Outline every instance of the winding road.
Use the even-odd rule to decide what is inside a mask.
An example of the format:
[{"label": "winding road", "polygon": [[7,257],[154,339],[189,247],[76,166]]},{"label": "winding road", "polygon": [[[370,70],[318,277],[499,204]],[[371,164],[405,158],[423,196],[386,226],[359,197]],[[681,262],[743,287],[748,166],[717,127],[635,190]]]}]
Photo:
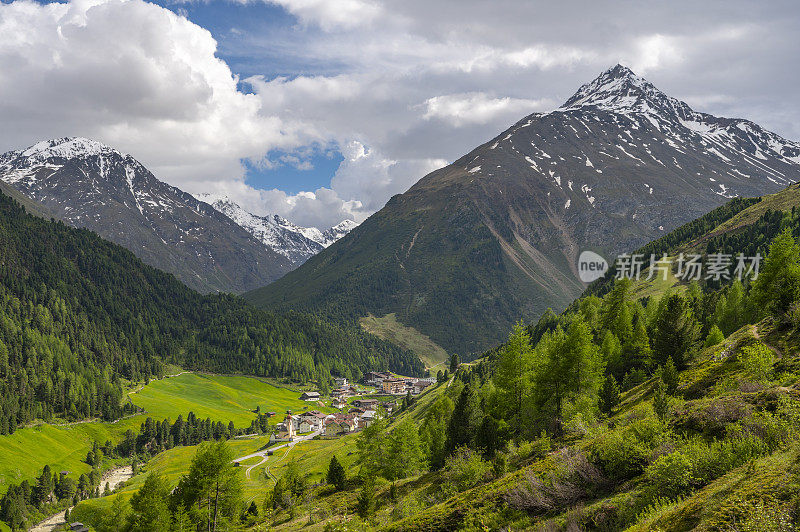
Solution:
[{"label": "winding road", "polygon": [[[318,430],[305,435],[297,437],[292,441],[276,446],[262,449],[262,450],[234,459],[233,462],[241,462],[256,457],[260,457],[263,459],[255,464],[248,467],[245,471],[245,475],[247,479],[250,479],[250,474],[252,470],[267,462],[269,458],[269,453],[286,447],[286,451],[283,456],[275,461],[281,461],[286,458],[291,449],[298,443],[312,439],[321,434],[322,430]],[[271,475],[267,467],[267,473],[270,477]]]}]

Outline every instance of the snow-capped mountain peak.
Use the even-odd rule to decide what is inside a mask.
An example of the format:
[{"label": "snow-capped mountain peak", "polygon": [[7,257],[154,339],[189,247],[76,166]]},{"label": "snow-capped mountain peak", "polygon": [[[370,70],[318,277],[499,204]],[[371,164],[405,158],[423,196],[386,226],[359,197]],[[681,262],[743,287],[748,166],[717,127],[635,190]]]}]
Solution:
[{"label": "snow-capped mountain peak", "polygon": [[102,153],[124,155],[112,148],[100,142],[82,137],[64,137],[64,138],[42,141],[35,144],[20,153],[21,156],[29,158],[35,161],[40,161],[52,158],[70,159],[72,158],[104,154]]},{"label": "snow-capped mountain peak", "polygon": [[576,93],[561,106],[560,110],[577,109],[583,107],[594,107],[619,113],[634,112],[664,115],[680,118],[687,118],[693,113],[687,104],[665,94],[648,81],[637,75],[627,67],[619,64],[600,74],[597,78],[581,86]]},{"label": "snow-capped mountain peak", "polygon": [[275,214],[264,216],[260,216],[250,213],[228,197],[210,194],[196,194],[196,198],[207,203],[242,227],[259,240],[278,253],[286,257],[296,264],[300,264],[345,235],[358,224],[351,220],[345,220],[326,230],[322,231],[315,227],[303,227],[295,224]]}]

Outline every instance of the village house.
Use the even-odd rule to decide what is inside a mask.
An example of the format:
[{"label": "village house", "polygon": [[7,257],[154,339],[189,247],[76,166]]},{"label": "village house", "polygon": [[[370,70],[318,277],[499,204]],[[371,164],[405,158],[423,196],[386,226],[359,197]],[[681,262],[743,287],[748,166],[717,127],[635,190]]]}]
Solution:
[{"label": "village house", "polygon": [[372,371],[367,373],[364,377],[364,383],[371,386],[380,387],[383,381],[387,379],[392,378],[391,374],[384,372],[376,372]]},{"label": "village house", "polygon": [[384,393],[394,395],[401,395],[406,393],[406,381],[402,379],[396,379],[386,379],[382,381],[381,388]]},{"label": "village house", "polygon": [[301,432],[305,432],[322,429],[323,422],[325,415],[318,411],[314,410],[314,411],[305,412],[299,416],[300,424],[305,423],[311,428],[305,431],[301,430],[299,430],[302,426],[298,425],[298,430]]},{"label": "village house", "polygon": [[362,429],[369,427],[377,418],[377,413],[373,410],[368,410],[362,414],[359,419],[359,428]]},{"label": "village house", "polygon": [[308,392],[303,392],[300,397],[300,400],[307,401],[316,401],[320,400],[321,397],[319,392],[313,391],[306,391]]},{"label": "village house", "polygon": [[348,391],[349,390],[340,388],[332,391],[331,390],[330,396],[333,398],[337,398],[344,399],[348,397],[349,395]]},{"label": "village house", "polygon": [[338,415],[334,417],[326,419],[324,433],[327,436],[334,436],[351,432],[355,430],[357,426],[357,418],[346,415]]},{"label": "village house", "polygon": [[342,377],[336,377],[334,378],[335,386],[338,388],[347,388],[348,386],[348,381],[346,378]]},{"label": "village house", "polygon": [[335,398],[332,402],[332,406],[335,408],[340,408],[338,409],[346,408],[348,405],[347,401],[341,398]]},{"label": "village house", "polygon": [[422,393],[430,384],[429,382],[420,379],[413,383],[412,388],[412,394],[416,395]]},{"label": "village house", "polygon": [[362,408],[364,410],[377,408],[378,404],[379,403],[377,399],[357,399],[352,402],[354,407]]}]

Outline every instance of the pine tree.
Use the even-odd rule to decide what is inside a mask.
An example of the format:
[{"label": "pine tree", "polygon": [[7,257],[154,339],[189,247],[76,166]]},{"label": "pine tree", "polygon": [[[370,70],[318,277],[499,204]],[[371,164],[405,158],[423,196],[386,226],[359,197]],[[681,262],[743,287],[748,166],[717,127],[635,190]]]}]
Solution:
[{"label": "pine tree", "polygon": [[464,387],[456,402],[448,427],[445,447],[447,455],[460,446],[469,446],[471,443],[483,417],[477,394],[469,383]]},{"label": "pine tree", "polygon": [[622,279],[615,282],[614,287],[604,300],[600,310],[600,323],[602,328],[611,331],[623,344],[627,341],[633,331],[632,324],[632,317],[628,303],[631,284],[630,279]]},{"label": "pine tree", "polygon": [[710,330],[704,343],[704,347],[709,347],[720,344],[725,338],[724,334],[717,325],[713,325]]},{"label": "pine tree", "polygon": [[645,324],[645,318],[636,320],[631,337],[623,346],[623,370],[619,373],[626,373],[630,370],[644,370],[651,366],[652,360],[652,351],[649,338]]},{"label": "pine tree", "polygon": [[669,395],[675,395],[677,392],[679,380],[678,372],[673,362],[672,357],[669,357],[666,363],[661,370],[661,379],[665,386],[665,392]]},{"label": "pine tree", "polygon": [[601,412],[606,415],[610,415],[614,408],[619,404],[620,398],[620,389],[616,380],[612,374],[608,374],[600,389],[598,405]]},{"label": "pine tree", "polygon": [[327,474],[327,480],[328,484],[334,486],[337,491],[343,490],[346,484],[346,472],[338,460],[335,455],[331,459]]},{"label": "pine tree", "polygon": [[170,515],[167,505],[167,501],[170,494],[170,489],[166,482],[158,473],[152,472],[147,477],[142,487],[131,497],[130,504],[132,512],[128,519],[129,531],[134,532],[150,532],[154,530],[167,530],[170,525]]},{"label": "pine tree", "polygon": [[457,371],[460,365],[460,361],[459,356],[455,353],[453,353],[450,357],[450,363],[449,365],[450,373],[453,374]]},{"label": "pine tree", "polygon": [[624,374],[626,367],[624,363],[622,345],[618,338],[609,330],[605,330],[602,339],[601,348],[601,355],[607,370],[611,373],[618,375]]},{"label": "pine tree", "polygon": [[513,427],[518,428],[522,426],[523,405],[525,397],[529,392],[530,382],[529,372],[533,361],[533,355],[528,331],[521,321],[513,327],[508,342],[502,347],[493,379],[497,392],[497,400],[500,416],[508,421]]},{"label": "pine tree", "polygon": [[[576,403],[578,399],[583,398],[588,408],[593,408],[592,404],[596,405],[598,391],[602,381],[602,365],[599,350],[592,342],[592,336],[588,327],[580,317],[576,317],[570,324],[566,334],[557,329],[554,333],[545,336],[537,347],[543,348],[542,362],[537,369],[534,379],[533,397],[541,421],[557,435],[563,434],[564,406],[567,402]],[[595,412],[586,412],[591,416]]]},{"label": "pine tree", "polygon": [[669,410],[669,397],[666,392],[666,388],[663,383],[658,381],[653,399],[653,407],[656,414],[661,421],[666,421]]},{"label": "pine tree", "polygon": [[446,455],[446,448],[447,430],[452,413],[454,409],[454,405],[451,399],[444,394],[429,408],[422,423],[420,430],[420,437],[426,449],[428,461],[432,470],[437,470],[444,466]]},{"label": "pine tree", "polygon": [[672,357],[676,367],[680,369],[684,368],[688,358],[697,346],[700,332],[699,325],[685,299],[679,293],[667,297],[660,310],[655,325],[653,340],[654,358],[659,365],[665,364],[668,358]]},{"label": "pine tree", "polygon": [[406,418],[392,432],[389,439],[390,450],[385,473],[386,478],[393,481],[415,474],[424,467],[425,456],[417,427],[410,419]]},{"label": "pine tree", "polygon": [[362,488],[357,501],[357,514],[363,519],[369,519],[373,514],[375,510],[375,476],[367,475],[363,480]]},{"label": "pine tree", "polygon": [[772,243],[767,256],[757,278],[753,283],[751,295],[755,303],[761,308],[766,310],[775,317],[782,318],[800,296],[800,246],[797,245],[788,228],[787,227]]}]

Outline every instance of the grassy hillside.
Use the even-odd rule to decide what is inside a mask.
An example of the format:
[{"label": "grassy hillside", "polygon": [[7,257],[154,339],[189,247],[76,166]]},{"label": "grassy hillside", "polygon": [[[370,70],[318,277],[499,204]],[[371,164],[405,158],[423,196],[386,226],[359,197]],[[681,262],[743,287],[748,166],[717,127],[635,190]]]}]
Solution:
[{"label": "grassy hillside", "polygon": [[77,478],[80,474],[89,472],[92,468],[84,461],[93,442],[120,441],[127,429],[137,430],[147,416],[137,416],[114,423],[89,422],[65,426],[41,425],[17,430],[13,435],[0,435],[0,494],[4,493],[10,484],[18,484],[25,479],[30,481],[40,474],[44,465],[50,465],[54,471],[68,470]]},{"label": "grassy hillside", "polygon": [[148,414],[155,419],[174,419],[178,415],[185,415],[191,410],[200,418],[209,417],[213,420],[233,421],[238,429],[249,426],[254,417],[253,411],[259,406],[262,412],[274,411],[280,413],[287,410],[300,411],[311,406],[315,409],[319,407],[299,399],[301,392],[296,389],[276,386],[255,378],[240,376],[208,375],[191,373],[184,374],[151,382],[140,390],[127,394],[131,401],[137,406],[144,408]]},{"label": "grassy hillside", "polygon": [[396,314],[391,313],[379,318],[371,314],[359,320],[360,325],[365,331],[401,347],[417,355],[425,365],[427,369],[435,371],[443,368],[448,359],[448,353],[428,337],[412,327],[407,327],[397,321]]},{"label": "grassy hillside", "polygon": [[413,354],[361,331],[357,326],[339,327],[312,315],[290,312],[279,314],[258,310],[237,297],[222,294],[204,296],[187,288],[172,276],[145,265],[128,250],[99,238],[96,234],[32,216],[8,196],[0,194],[0,328],[0,434],[6,434],[34,419],[50,420],[60,418],[76,421],[96,417],[110,421],[130,413],[121,402],[123,380],[136,381],[165,374],[165,366],[171,363],[198,370],[291,379],[296,382],[328,380],[333,374],[355,379],[368,370],[392,369],[403,374],[420,374],[425,368]]}]

